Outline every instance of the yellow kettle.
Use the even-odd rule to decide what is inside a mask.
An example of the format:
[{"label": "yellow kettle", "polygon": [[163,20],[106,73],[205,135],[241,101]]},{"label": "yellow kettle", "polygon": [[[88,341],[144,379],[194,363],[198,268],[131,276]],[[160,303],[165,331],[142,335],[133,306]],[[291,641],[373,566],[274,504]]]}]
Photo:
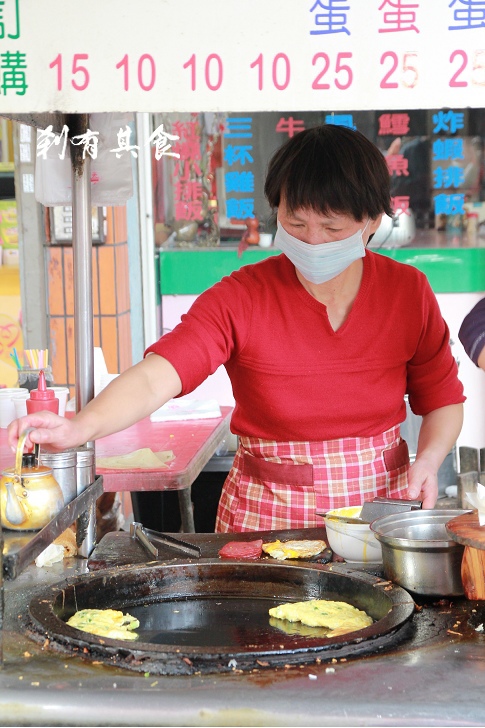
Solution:
[{"label": "yellow kettle", "polygon": [[49,523],[62,509],[64,505],[64,500],[61,488],[53,476],[52,469],[39,464],[40,447],[36,444],[34,453],[23,454],[23,449],[26,437],[30,430],[26,430],[19,438],[17,445],[15,467],[4,469],[0,483],[0,510],[2,526],[8,529],[19,530],[39,530]]}]

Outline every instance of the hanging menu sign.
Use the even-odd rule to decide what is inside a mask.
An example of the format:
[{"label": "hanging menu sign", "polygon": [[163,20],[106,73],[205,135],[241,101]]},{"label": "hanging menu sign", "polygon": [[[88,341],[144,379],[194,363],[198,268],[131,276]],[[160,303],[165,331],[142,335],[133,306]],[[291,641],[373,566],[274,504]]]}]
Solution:
[{"label": "hanging menu sign", "polygon": [[485,106],[485,0],[243,0],[166,0],[162,2],[117,0],[0,0],[0,113],[141,111],[209,111],[242,112],[293,110],[400,109]]}]

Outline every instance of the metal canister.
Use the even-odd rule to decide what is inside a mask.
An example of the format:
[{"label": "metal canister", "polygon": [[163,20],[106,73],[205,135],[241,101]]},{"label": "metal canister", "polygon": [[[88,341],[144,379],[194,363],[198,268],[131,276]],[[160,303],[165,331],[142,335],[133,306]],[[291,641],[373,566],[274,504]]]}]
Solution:
[{"label": "metal canister", "polygon": [[79,495],[90,485],[95,481],[95,453],[92,447],[83,446],[76,450],[77,466],[77,495]]},{"label": "metal canister", "polygon": [[72,450],[68,450],[57,453],[40,452],[40,463],[50,468],[54,477],[61,489],[63,496],[65,506],[77,496],[77,462],[76,451]]}]

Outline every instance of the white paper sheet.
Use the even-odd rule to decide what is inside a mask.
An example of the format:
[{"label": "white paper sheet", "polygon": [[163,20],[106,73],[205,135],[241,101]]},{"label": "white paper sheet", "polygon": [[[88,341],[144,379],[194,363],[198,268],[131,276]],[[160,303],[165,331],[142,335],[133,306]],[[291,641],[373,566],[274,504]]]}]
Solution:
[{"label": "white paper sheet", "polygon": [[153,422],[204,419],[221,417],[221,410],[217,400],[213,399],[209,400],[181,399],[172,399],[150,415],[150,420]]}]

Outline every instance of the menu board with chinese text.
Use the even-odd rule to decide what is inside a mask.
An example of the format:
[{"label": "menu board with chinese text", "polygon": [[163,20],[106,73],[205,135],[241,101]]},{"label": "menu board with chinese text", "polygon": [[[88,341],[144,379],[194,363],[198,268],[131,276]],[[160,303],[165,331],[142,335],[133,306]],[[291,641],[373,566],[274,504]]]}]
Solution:
[{"label": "menu board with chinese text", "polygon": [[139,111],[165,112],[222,111],[228,112],[293,110],[298,111],[359,109],[482,108],[485,104],[485,0],[249,0],[239,3],[228,0],[167,0],[163,2],[115,0],[84,0],[80,3],[57,0],[2,0],[0,7],[0,113]]}]

